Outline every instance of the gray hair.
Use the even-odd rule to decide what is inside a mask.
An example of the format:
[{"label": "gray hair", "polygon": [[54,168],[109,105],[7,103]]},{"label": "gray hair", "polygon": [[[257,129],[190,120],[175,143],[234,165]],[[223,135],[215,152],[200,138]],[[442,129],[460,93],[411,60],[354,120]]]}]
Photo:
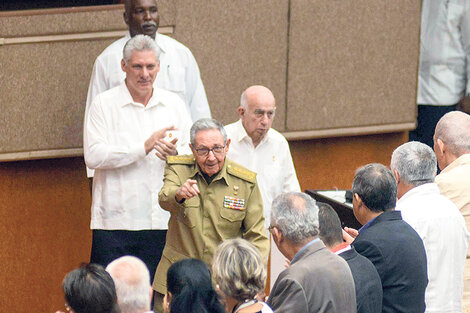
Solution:
[{"label": "gray hair", "polygon": [[154,52],[158,62],[160,59],[160,49],[156,43],[156,41],[149,36],[140,34],[135,36],[128,40],[124,47],[123,52],[123,58],[126,63],[130,60],[131,56],[134,51],[145,51],[150,50]]},{"label": "gray hair", "polygon": [[361,199],[370,210],[374,212],[383,212],[395,208],[397,193],[397,184],[394,176],[390,169],[381,164],[375,163],[371,163],[360,168],[356,171],[353,183],[352,190],[353,194],[358,194]]},{"label": "gray hair", "polygon": [[288,192],[280,195],[275,198],[272,204],[271,215],[271,223],[277,227],[288,240],[295,244],[302,244],[306,240],[319,234],[318,207],[315,200],[306,194],[299,192]]},{"label": "gray hair", "polygon": [[437,159],[433,150],[425,144],[415,141],[414,141],[403,144],[395,149],[392,155],[390,168],[398,172],[400,179],[414,186],[419,186],[423,184],[433,182],[437,169]]},{"label": "gray hair", "polygon": [[470,115],[459,111],[455,111],[445,114],[439,121],[435,130],[435,139],[441,139],[445,144],[452,154],[458,157],[462,155],[470,152]]},{"label": "gray hair", "polygon": [[133,256],[124,256],[115,260],[108,265],[106,269],[110,274],[114,281],[119,305],[121,313],[132,313],[139,312],[143,310],[146,311],[150,309],[150,275],[146,265],[139,259]]},{"label": "gray hair", "polygon": [[226,240],[221,243],[216,250],[212,265],[213,278],[217,283],[221,291],[227,296],[235,299],[240,302],[254,298],[258,293],[264,289],[267,277],[267,273],[263,259],[258,249],[245,239],[237,238]]},{"label": "gray hair", "polygon": [[195,146],[195,138],[198,131],[205,130],[218,129],[222,135],[224,140],[224,144],[228,143],[227,142],[227,134],[225,130],[223,125],[218,121],[214,119],[210,118],[202,118],[193,123],[193,124],[190,130],[190,141],[192,146]]},{"label": "gray hair", "polygon": [[248,105],[247,103],[246,90],[241,94],[240,103],[240,107],[247,109]]}]

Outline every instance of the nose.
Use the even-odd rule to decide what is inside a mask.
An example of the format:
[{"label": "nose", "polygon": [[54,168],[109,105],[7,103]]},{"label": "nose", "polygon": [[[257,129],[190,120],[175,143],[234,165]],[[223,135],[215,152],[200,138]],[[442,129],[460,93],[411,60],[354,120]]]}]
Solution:
[{"label": "nose", "polygon": [[146,66],[145,65],[142,69],[142,76],[143,78],[147,78],[149,75],[149,74],[148,70]]},{"label": "nose", "polygon": [[264,125],[262,126],[267,125],[268,118],[267,114],[263,114],[261,118],[261,124]]},{"label": "nose", "polygon": [[146,21],[151,20],[151,14],[150,10],[145,10],[144,16],[144,20]]},{"label": "nose", "polygon": [[212,160],[216,159],[213,150],[210,150],[208,155],[207,158],[208,160]]}]

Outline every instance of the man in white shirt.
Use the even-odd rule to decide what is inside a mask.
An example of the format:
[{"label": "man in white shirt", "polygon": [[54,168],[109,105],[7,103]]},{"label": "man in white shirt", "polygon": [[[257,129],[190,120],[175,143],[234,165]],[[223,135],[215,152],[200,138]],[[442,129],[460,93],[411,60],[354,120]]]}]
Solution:
[{"label": "man in white shirt", "polygon": [[415,131],[410,132],[410,141],[420,141],[432,147],[433,143],[432,138],[435,127],[439,119],[446,113],[455,110],[458,103],[465,105],[470,102],[469,94],[470,90],[470,0],[423,0],[422,6],[420,57],[418,80],[417,100],[418,108],[417,127]]},{"label": "man in white shirt", "polygon": [[[282,193],[301,190],[296,174],[288,143],[283,135],[271,128],[276,109],[274,96],[270,90],[263,86],[254,85],[246,89],[242,94],[238,109],[239,120],[225,127],[229,138],[231,138],[231,148],[228,153],[228,157],[238,163],[257,173],[257,180],[262,195],[266,229],[270,224],[270,215],[272,202],[274,198]],[[274,283],[275,279],[284,268],[284,258],[275,245],[271,241],[271,282]]]},{"label": "man in white shirt", "polygon": [[396,210],[401,210],[403,219],[412,226],[422,239],[427,257],[428,283],[425,294],[426,312],[462,312],[462,303],[464,268],[468,243],[468,234],[464,219],[455,204],[440,193],[438,186],[434,182],[437,166],[437,159],[432,149],[423,143],[417,142],[408,142],[398,147],[393,153],[391,159],[391,168],[397,181],[398,199]]},{"label": "man in white shirt", "polygon": [[151,299],[154,291],[150,285],[150,277],[149,272],[145,264],[139,259],[133,256],[123,256],[113,261],[106,267],[106,271],[111,275],[115,285],[119,308],[121,313],[150,313]]},{"label": "man in white shirt", "polygon": [[[120,67],[122,56],[123,47],[128,40],[138,34],[144,34],[154,38],[161,52],[160,61],[160,70],[153,86],[174,92],[182,99],[193,121],[203,118],[211,117],[210,110],[198,66],[194,57],[189,49],[172,38],[158,33],[159,19],[157,0],[125,0],[124,20],[129,28],[129,34],[108,46],[97,58],[94,64],[88,91],[85,113],[85,122],[93,100],[97,95],[122,83],[125,77]],[[93,177],[93,171],[87,169],[88,177]]]},{"label": "man in white shirt", "polygon": [[274,198],[281,193],[300,190],[288,143],[284,136],[271,127],[275,114],[275,99],[272,93],[268,88],[261,86],[251,86],[243,92],[238,110],[239,120],[229,125],[225,126],[228,136],[231,140],[231,148],[228,153],[228,157],[238,163],[257,173],[258,182],[263,199],[265,222],[266,229],[270,222],[270,209]]},{"label": "man in white shirt", "polygon": [[[442,171],[435,179],[441,193],[452,201],[457,207],[465,218],[467,229],[470,229],[470,115],[460,112],[449,112],[440,119],[436,127],[434,138],[434,147],[439,167]],[[464,311],[470,310],[470,251],[468,251],[464,274]]]},{"label": "man in white shirt", "polygon": [[122,84],[98,95],[94,100],[89,112],[84,131],[84,153],[86,165],[96,171],[94,181],[91,214],[91,227],[93,234],[91,262],[106,265],[111,261],[123,255],[135,255],[144,261],[148,267],[152,278],[164,247],[169,214],[161,209],[158,203],[158,193],[163,184],[163,175],[166,157],[177,154],[177,150],[188,151],[190,118],[182,100],[174,93],[154,87],[153,83],[159,70],[159,48],[151,37],[143,35],[136,35],[126,44],[121,66],[127,77]]}]

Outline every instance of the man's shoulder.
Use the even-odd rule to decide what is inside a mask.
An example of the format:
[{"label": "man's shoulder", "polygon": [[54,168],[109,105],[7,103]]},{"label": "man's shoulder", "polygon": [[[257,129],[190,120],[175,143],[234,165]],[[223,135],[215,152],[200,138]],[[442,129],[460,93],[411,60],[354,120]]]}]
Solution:
[{"label": "man's shoulder", "polygon": [[253,184],[256,184],[256,173],[237,163],[227,158],[226,157],[227,167],[227,173],[238,178]]},{"label": "man's shoulder", "polygon": [[175,39],[169,36],[158,33],[157,34],[156,40],[158,44],[162,46],[163,49],[165,49],[184,50],[186,52],[190,52],[189,48],[186,47],[186,46]]},{"label": "man's shoulder", "polygon": [[98,103],[102,106],[104,106],[115,105],[117,100],[122,100],[122,94],[121,92],[122,88],[121,84],[110,89],[104,91],[97,95],[95,99],[94,98],[94,102]]},{"label": "man's shoulder", "polygon": [[193,155],[189,154],[190,155],[179,155],[167,156],[167,164],[171,166],[173,165],[192,166],[193,166],[196,162]]},{"label": "man's shoulder", "polygon": [[280,132],[273,128],[270,128],[268,132],[268,136],[273,139],[280,142],[284,142],[287,143],[287,140],[284,135],[283,136]]},{"label": "man's shoulder", "polygon": [[122,58],[122,55],[124,46],[129,39],[127,36],[126,36],[115,41],[105,48],[97,58],[98,59],[103,59],[108,57],[111,55],[115,56],[113,55],[119,54],[120,58]]}]

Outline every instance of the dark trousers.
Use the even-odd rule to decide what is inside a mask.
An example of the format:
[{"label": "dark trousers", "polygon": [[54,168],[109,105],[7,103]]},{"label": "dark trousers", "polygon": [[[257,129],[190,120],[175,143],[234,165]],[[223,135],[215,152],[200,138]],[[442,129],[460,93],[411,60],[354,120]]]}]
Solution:
[{"label": "dark trousers", "polygon": [[116,230],[93,230],[92,246],[90,262],[99,264],[103,266],[107,266],[112,261],[122,256],[127,255],[135,256],[142,260],[147,266],[149,270],[152,283],[155,274],[156,268],[161,258],[166,239],[167,230],[142,230],[138,231]]},{"label": "dark trousers", "polygon": [[442,116],[451,111],[455,111],[457,105],[445,106],[422,105],[418,105],[417,128],[413,131],[409,131],[409,141],[418,141],[424,143],[433,148],[433,139],[435,128],[438,122]]}]

